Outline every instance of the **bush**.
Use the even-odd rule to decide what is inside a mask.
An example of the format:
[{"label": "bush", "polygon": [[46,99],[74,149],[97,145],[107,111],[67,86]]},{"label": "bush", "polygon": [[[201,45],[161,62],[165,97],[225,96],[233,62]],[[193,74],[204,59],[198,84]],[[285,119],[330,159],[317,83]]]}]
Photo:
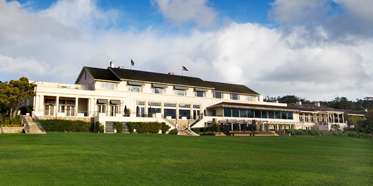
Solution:
[{"label": "bush", "polygon": [[103,126],[100,122],[96,122],[95,125],[95,133],[104,133],[104,124]]},{"label": "bush", "polygon": [[316,132],[313,130],[309,130],[307,131],[308,135],[316,136]]},{"label": "bush", "polygon": [[295,130],[295,134],[298,135],[305,135],[304,131],[302,130]]},{"label": "bush", "polygon": [[348,136],[357,138],[358,137],[359,137],[358,133],[354,131],[349,131],[347,132]]},{"label": "bush", "polygon": [[373,135],[369,133],[367,135],[366,133],[366,138],[373,138]]},{"label": "bush", "polygon": [[362,133],[359,133],[359,138],[366,138],[366,134]]},{"label": "bush", "polygon": [[28,105],[29,106],[24,106],[20,107],[20,110],[22,115],[26,115],[26,113],[29,113],[31,115],[32,110],[33,111],[32,107]]},{"label": "bush", "polygon": [[162,134],[166,134],[166,133],[171,127],[165,123],[163,122],[162,121],[161,131],[162,129]]},{"label": "bush", "polygon": [[175,127],[174,129],[170,130],[169,134],[175,134],[176,135],[178,131]]},{"label": "bush", "polygon": [[22,117],[19,115],[16,116],[16,117],[11,120],[7,117],[4,118],[3,122],[3,126],[6,127],[23,127],[22,121]]},{"label": "bush", "polygon": [[293,129],[285,129],[286,132],[292,134],[290,135],[295,136],[296,134],[295,135],[295,130]]},{"label": "bush", "polygon": [[137,133],[159,133],[162,127],[162,123],[154,122],[145,123],[143,122],[127,122],[127,125],[130,133],[133,133],[135,128]]},{"label": "bush", "polygon": [[326,136],[326,135],[325,131],[319,131],[320,136]]},{"label": "bush", "polygon": [[54,119],[50,120],[41,120],[41,122],[47,132],[89,132],[92,124],[91,122],[77,121],[63,120],[57,119]]},{"label": "bush", "polygon": [[122,132],[124,128],[123,123],[121,122],[114,122],[114,124],[113,125],[117,132],[118,133],[122,133]]}]

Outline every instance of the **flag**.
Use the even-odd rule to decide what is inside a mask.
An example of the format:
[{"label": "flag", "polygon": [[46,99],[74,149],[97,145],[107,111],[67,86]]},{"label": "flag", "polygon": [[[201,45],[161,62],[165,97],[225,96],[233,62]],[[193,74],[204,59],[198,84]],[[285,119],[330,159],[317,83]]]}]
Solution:
[{"label": "flag", "polygon": [[182,66],[182,70],[184,71],[188,71],[188,69],[184,66]]},{"label": "flag", "polygon": [[134,62],[131,58],[131,65],[134,66]]}]

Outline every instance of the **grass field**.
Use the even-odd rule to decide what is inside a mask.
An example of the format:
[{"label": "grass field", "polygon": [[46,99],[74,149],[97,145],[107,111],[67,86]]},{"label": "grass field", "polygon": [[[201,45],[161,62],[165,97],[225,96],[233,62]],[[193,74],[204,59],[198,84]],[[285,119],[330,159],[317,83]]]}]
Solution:
[{"label": "grass field", "polygon": [[46,135],[0,134],[0,185],[373,185],[373,139],[369,139],[334,137],[215,137],[209,136],[193,137],[170,135],[148,134],[104,134],[82,133],[50,133]]}]

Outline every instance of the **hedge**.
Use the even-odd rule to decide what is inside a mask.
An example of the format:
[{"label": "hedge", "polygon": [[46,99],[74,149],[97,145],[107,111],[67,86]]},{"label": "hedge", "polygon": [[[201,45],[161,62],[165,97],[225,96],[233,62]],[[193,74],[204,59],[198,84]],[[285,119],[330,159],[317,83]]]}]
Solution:
[{"label": "hedge", "polygon": [[50,120],[40,120],[43,125],[45,130],[48,132],[88,132],[93,131],[93,123],[90,122],[78,121],[63,120],[57,119],[54,119]]},{"label": "hedge", "polygon": [[161,129],[163,134],[167,132],[168,131],[170,127],[163,122],[162,123],[154,122],[147,122],[149,123],[141,122],[127,122],[127,125],[130,133],[133,133],[135,128],[137,133],[159,133],[159,132]]},{"label": "hedge", "polygon": [[286,132],[291,134],[291,136],[302,135],[322,136],[331,136],[346,137],[365,138],[373,138],[373,135],[369,133],[358,132],[354,131],[343,131],[345,132],[337,131],[333,132],[333,131],[312,130],[304,130],[298,129],[300,130],[289,129],[285,129]]}]

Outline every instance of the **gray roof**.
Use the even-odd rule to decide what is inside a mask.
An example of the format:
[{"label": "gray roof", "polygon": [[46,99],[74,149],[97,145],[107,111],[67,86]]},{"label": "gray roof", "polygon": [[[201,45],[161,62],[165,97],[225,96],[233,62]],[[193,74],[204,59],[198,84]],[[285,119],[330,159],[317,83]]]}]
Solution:
[{"label": "gray roof", "polygon": [[119,68],[108,68],[106,69],[90,67],[83,67],[82,71],[77,80],[78,81],[84,69],[90,73],[94,79],[103,80],[113,81],[128,80],[133,80],[151,82],[170,84],[179,85],[186,85],[196,87],[203,87],[213,89],[217,91],[248,94],[251,95],[258,95],[258,93],[252,90],[244,85],[233,84],[205,81],[199,78],[193,77],[174,75],[158,73],[142,71],[125,69]]},{"label": "gray roof", "polygon": [[252,90],[244,85],[232,84],[216,82],[206,81],[204,81],[214,87],[216,91],[230,92],[237,93],[241,93],[255,95],[259,95],[258,93]]}]

